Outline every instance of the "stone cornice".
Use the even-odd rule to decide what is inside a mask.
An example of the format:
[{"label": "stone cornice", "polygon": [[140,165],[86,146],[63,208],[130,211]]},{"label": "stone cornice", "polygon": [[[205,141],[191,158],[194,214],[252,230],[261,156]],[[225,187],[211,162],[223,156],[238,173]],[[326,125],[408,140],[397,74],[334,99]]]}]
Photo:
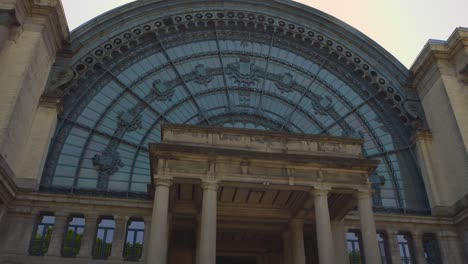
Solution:
[{"label": "stone cornice", "polygon": [[363,145],[364,141],[363,139],[358,139],[350,137],[343,137],[324,135],[313,135],[293,133],[279,132],[258,130],[254,129],[236,128],[230,128],[210,126],[198,126],[178,124],[171,124],[167,123],[162,125],[161,139],[165,138],[164,137],[164,130],[179,131],[185,131],[183,132],[192,131],[196,132],[219,133],[225,135],[233,134],[253,136],[269,137],[279,139],[299,139],[315,141],[328,142],[347,144],[356,145]]},{"label": "stone cornice", "polygon": [[428,78],[437,78],[440,74],[440,70],[434,69],[440,63],[450,63],[459,52],[463,50],[468,50],[468,28],[457,28],[452,34],[447,41],[435,40],[429,40],[410,69],[414,78],[413,85],[418,89],[423,89]]},{"label": "stone cornice", "polygon": [[61,2],[57,0],[7,0],[0,3],[0,12],[7,12],[11,15],[15,25],[21,30],[40,30],[43,32],[44,40],[48,46],[49,52],[53,56],[62,49],[65,43],[69,41],[69,31],[63,8]]},{"label": "stone cornice", "polygon": [[[179,159],[183,157],[187,157],[194,160],[209,160],[214,158],[220,160],[224,158],[229,160],[236,159],[243,160],[248,159],[276,163],[280,161],[299,166],[312,166],[315,164],[317,167],[324,168],[349,169],[358,168],[371,172],[377,167],[380,162],[379,160],[372,160],[356,158],[337,157],[333,156],[319,155],[290,154],[284,153],[272,153],[218,148],[197,146],[180,145],[172,144],[156,143],[150,145],[150,154],[152,159]],[[156,173],[153,171],[153,175]]]}]

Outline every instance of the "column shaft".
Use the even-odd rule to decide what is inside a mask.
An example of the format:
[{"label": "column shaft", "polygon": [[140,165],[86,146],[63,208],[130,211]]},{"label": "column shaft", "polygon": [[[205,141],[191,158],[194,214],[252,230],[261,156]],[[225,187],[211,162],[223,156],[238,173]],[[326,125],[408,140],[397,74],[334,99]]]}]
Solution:
[{"label": "column shaft", "polygon": [[401,259],[399,246],[398,241],[398,231],[396,230],[388,230],[387,233],[388,244],[389,246],[391,256],[392,264],[401,264]]},{"label": "column shaft", "polygon": [[48,250],[46,254],[48,256],[61,256],[61,252],[64,236],[66,232],[66,228],[68,220],[67,216],[57,215],[55,217],[55,223],[53,229],[53,231]]},{"label": "column shaft", "polygon": [[97,222],[98,216],[96,215],[85,215],[85,225],[82,238],[81,240],[81,244],[79,252],[77,256],[77,257],[84,258],[91,258],[92,256],[92,249],[93,247],[96,234],[97,226]]},{"label": "column shaft", "polygon": [[216,210],[217,204],[217,190],[218,186],[216,182],[203,182],[202,185],[203,191],[201,219],[199,231],[199,239],[197,247],[198,250],[196,260],[197,258],[196,264],[216,264],[216,219],[217,214]]},{"label": "column shaft", "polygon": [[462,255],[462,249],[461,244],[458,238],[457,234],[449,232],[437,232],[437,239],[442,259],[442,263],[455,264],[465,264]]},{"label": "column shaft", "polygon": [[331,223],[332,228],[333,242],[335,249],[336,253],[335,256],[335,263],[340,264],[349,264],[349,257],[347,248],[346,233],[343,220],[339,221],[335,221]]},{"label": "column shaft", "polygon": [[168,225],[168,218],[169,198],[170,186],[172,182],[170,180],[166,180],[158,179],[156,182],[156,187],[153,208],[152,220],[150,237],[149,242],[149,249],[147,256],[147,263],[167,264],[168,244],[168,236],[169,232]]},{"label": "column shaft", "polygon": [[115,222],[115,227],[111,253],[110,258],[112,259],[116,259],[121,260],[123,257],[123,250],[125,242],[126,230],[128,218],[126,217],[114,216]]},{"label": "column shaft", "polygon": [[372,207],[371,192],[366,190],[367,191],[359,191],[357,195],[361,226],[361,230],[363,242],[364,252],[366,263],[380,263],[381,261],[378,245],[376,229]]},{"label": "column shaft", "polygon": [[143,247],[142,252],[141,259],[146,260],[148,255],[149,249],[149,245],[151,230],[151,221],[146,218],[145,218],[144,222],[145,224],[144,228],[145,228],[144,232],[144,236]]},{"label": "column shaft", "polygon": [[283,233],[283,264],[287,264],[292,263],[292,255],[291,236],[291,232],[289,231]]},{"label": "column shaft", "polygon": [[304,221],[302,220],[293,220],[290,224],[291,234],[292,254],[292,258],[293,264],[306,264],[305,252],[303,231]]},{"label": "column shaft", "polygon": [[316,229],[318,246],[319,262],[322,264],[334,264],[334,249],[333,245],[331,225],[328,204],[328,190],[324,189],[317,189],[314,191],[315,201],[315,207]]},{"label": "column shaft", "polygon": [[413,239],[414,255],[415,263],[420,264],[426,264],[425,254],[424,247],[423,238],[423,234],[418,232],[415,232],[411,234]]}]

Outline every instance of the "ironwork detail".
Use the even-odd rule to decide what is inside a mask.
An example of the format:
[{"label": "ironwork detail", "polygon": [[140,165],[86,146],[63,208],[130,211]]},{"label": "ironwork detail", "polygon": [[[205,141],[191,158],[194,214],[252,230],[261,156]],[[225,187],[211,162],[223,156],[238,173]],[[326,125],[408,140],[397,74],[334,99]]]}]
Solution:
[{"label": "ironwork detail", "polygon": [[364,133],[362,131],[358,131],[349,127],[345,127],[342,132],[342,136],[347,137],[349,137],[359,139],[364,139]]},{"label": "ironwork detail", "polygon": [[97,188],[100,189],[106,189],[109,177],[117,172],[120,168],[124,166],[124,163],[121,161],[120,154],[110,146],[106,148],[106,150],[101,154],[96,154],[93,158],[93,164],[96,168],[99,173]]},{"label": "ironwork detail", "polygon": [[258,67],[256,67],[254,62],[249,57],[241,56],[238,62],[232,63],[227,65],[227,73],[230,79],[232,79],[236,85],[249,87],[255,85],[260,81],[259,74],[262,70]]},{"label": "ironwork detail", "polygon": [[135,111],[131,110],[130,111],[122,112],[118,115],[119,122],[117,127],[125,129],[127,132],[131,132],[142,128],[142,124],[141,120],[142,118],[141,114],[137,114]]},{"label": "ironwork detail", "polygon": [[251,102],[250,96],[250,92],[244,91],[240,91],[239,94],[239,105],[242,106],[246,106],[250,105],[250,100]]},{"label": "ironwork detail", "polygon": [[214,78],[213,76],[208,73],[209,69],[202,64],[197,64],[199,65],[195,66],[193,73],[194,78],[194,82],[198,84],[207,86]]},{"label": "ironwork detail", "polygon": [[333,107],[332,106],[333,101],[331,96],[325,95],[327,96],[320,96],[318,101],[313,101],[313,108],[316,114],[325,115],[327,115],[329,110]]},{"label": "ironwork detail", "polygon": [[296,86],[296,83],[292,74],[288,73],[283,73],[285,74],[281,75],[280,80],[275,82],[275,83],[277,87],[281,92],[282,93],[288,93],[293,91],[295,86]]},{"label": "ironwork detail", "polygon": [[175,91],[174,87],[169,86],[168,84],[161,81],[161,80],[157,80],[153,82],[153,92],[155,96],[155,100],[160,101],[171,101]]}]

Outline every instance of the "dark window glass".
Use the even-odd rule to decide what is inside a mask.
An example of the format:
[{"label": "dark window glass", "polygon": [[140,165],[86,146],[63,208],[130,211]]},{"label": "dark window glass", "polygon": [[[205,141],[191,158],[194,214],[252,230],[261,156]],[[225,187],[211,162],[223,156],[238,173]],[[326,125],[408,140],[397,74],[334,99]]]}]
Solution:
[{"label": "dark window glass", "polygon": [[412,255],[412,249],[411,242],[412,240],[410,235],[408,234],[400,234],[396,237],[398,237],[398,241],[400,254],[402,264],[413,264],[414,262]]},{"label": "dark window glass", "polygon": [[38,256],[42,256],[47,253],[52,234],[55,221],[55,216],[51,215],[42,215],[40,217],[30,242],[30,247],[29,251],[30,255]]},{"label": "dark window glass", "polygon": [[68,224],[68,225],[62,249],[62,255],[65,257],[76,257],[80,249],[81,244],[81,240],[83,235],[85,224],[85,218],[81,217],[72,217]]},{"label": "dark window glass", "polygon": [[384,264],[391,263],[390,258],[390,254],[389,250],[387,237],[385,233],[378,232],[377,235],[378,244],[379,248],[379,252],[381,257],[381,260],[382,264]]},{"label": "dark window glass", "polygon": [[440,252],[437,240],[434,234],[427,234],[423,236],[423,245],[425,254],[426,262],[428,264],[435,264],[442,263]]},{"label": "dark window glass", "polygon": [[144,239],[144,232],[145,226],[143,221],[139,220],[130,220],[127,227],[126,239],[124,251],[124,259],[130,261],[137,261],[141,258],[142,254]]},{"label": "dark window glass", "polygon": [[361,237],[359,232],[357,231],[349,231],[347,234],[347,245],[348,253],[350,264],[360,264],[364,263],[363,260],[363,253],[361,249]]},{"label": "dark window glass", "polygon": [[110,256],[112,248],[112,243],[114,234],[115,226],[115,221],[112,219],[104,219],[99,222],[94,243],[93,252],[93,258],[98,259],[106,259]]}]

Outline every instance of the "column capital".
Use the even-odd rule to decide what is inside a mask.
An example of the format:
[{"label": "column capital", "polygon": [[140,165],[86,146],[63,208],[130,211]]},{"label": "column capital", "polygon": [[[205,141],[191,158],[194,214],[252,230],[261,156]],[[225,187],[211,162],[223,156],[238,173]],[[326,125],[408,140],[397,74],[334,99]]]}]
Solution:
[{"label": "column capital", "polygon": [[356,198],[359,199],[370,199],[372,197],[372,193],[373,193],[372,189],[368,188],[364,188],[360,189],[356,189],[355,193],[354,193]]},{"label": "column capital", "polygon": [[296,218],[297,219],[293,219],[289,221],[289,225],[292,226],[301,226],[301,225],[303,226],[305,222],[305,220],[304,219]]},{"label": "column capital", "polygon": [[314,187],[311,191],[311,192],[315,197],[324,196],[328,196],[328,194],[331,190],[331,187],[328,187],[322,186],[320,187]]},{"label": "column capital", "polygon": [[395,236],[399,235],[400,231],[397,229],[393,229],[394,228],[390,229],[385,229],[385,233],[386,232],[388,236]]},{"label": "column capital", "polygon": [[419,230],[414,230],[416,231],[411,231],[411,233],[410,233],[413,238],[414,239],[418,238],[422,238],[423,236],[426,232]]},{"label": "column capital", "polygon": [[131,218],[129,216],[125,215],[113,215],[114,220],[116,223],[119,222],[129,222],[127,221]]},{"label": "column capital", "polygon": [[156,187],[161,186],[166,187],[170,187],[173,183],[173,179],[171,178],[155,178],[154,180],[154,184]]},{"label": "column capital", "polygon": [[219,187],[219,181],[215,180],[202,180],[201,184],[201,188],[204,190],[212,190],[217,191],[217,190]]},{"label": "column capital", "polygon": [[92,214],[85,214],[82,216],[86,219],[85,220],[87,223],[92,222],[97,222],[97,221],[100,217],[100,215]]},{"label": "column capital", "polygon": [[55,211],[54,216],[56,220],[61,219],[59,220],[68,219],[70,215],[70,214],[63,212],[56,212]]}]

